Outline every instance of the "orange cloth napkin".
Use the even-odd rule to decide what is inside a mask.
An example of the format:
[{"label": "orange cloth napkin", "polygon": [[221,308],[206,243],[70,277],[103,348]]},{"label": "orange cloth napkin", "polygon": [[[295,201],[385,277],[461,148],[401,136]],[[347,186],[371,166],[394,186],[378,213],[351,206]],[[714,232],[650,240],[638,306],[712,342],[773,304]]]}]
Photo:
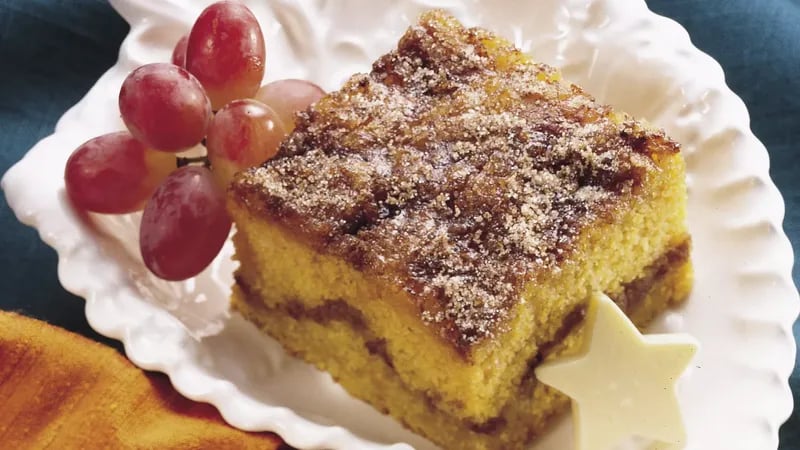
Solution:
[{"label": "orange cloth napkin", "polygon": [[43,448],[64,449],[250,449],[280,450],[289,448],[275,434],[243,432],[226,425],[214,407],[186,399],[176,392],[164,374],[143,372],[111,348],[43,322],[12,313],[0,311],[0,448],[9,449]]}]

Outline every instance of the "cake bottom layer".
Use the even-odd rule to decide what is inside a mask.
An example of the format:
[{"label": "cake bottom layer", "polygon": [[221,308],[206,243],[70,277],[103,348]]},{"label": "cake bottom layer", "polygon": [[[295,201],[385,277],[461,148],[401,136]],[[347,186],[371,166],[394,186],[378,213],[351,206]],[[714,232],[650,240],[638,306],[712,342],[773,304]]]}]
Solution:
[{"label": "cake bottom layer", "polygon": [[[533,372],[539,362],[551,355],[567,355],[577,350],[582,339],[583,306],[571,314],[557,337],[529,362],[530,369],[517,386],[519,394],[511,397],[499,415],[482,423],[475,423],[451,416],[435,407],[436,392],[425,392],[409,388],[395,372],[393,362],[385,349],[387,343],[369,330],[359,311],[342,301],[332,300],[321,306],[306,309],[299,299],[285,299],[280,308],[266,308],[259,299],[249,295],[247,287],[240,279],[234,288],[233,307],[279,342],[291,353],[328,372],[351,394],[368,402],[382,412],[393,416],[407,427],[447,449],[482,450],[520,449],[545,431],[553,418],[568,408],[569,399],[557,391],[537,382]],[[639,327],[643,326],[670,306],[683,300],[690,290],[692,274],[687,241],[666,252],[637,278],[623,287],[622,292],[608,293]]]}]

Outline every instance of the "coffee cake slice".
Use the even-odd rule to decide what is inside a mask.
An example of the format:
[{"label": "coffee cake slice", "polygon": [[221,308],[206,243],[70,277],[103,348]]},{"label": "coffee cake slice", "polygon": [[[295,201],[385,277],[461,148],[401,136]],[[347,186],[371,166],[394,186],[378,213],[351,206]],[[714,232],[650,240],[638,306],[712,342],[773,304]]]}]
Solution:
[{"label": "coffee cake slice", "polygon": [[552,352],[568,352],[579,343],[584,308],[592,291],[607,292],[639,326],[686,296],[691,286],[683,161],[677,144],[660,132],[596,101],[577,86],[564,82],[554,68],[531,61],[506,41],[483,29],[467,29],[441,11],[424,14],[402,37],[396,50],[377,60],[369,74],[358,74],[298,117],[297,126],[273,160],[238,175],[229,190],[229,209],[238,229],[234,239],[239,262],[232,306],[284,345],[288,351],[331,373],[348,391],[444,447],[467,449],[519,448],[545,430],[550,418],[569,404],[563,396],[536,382],[532,369]]}]

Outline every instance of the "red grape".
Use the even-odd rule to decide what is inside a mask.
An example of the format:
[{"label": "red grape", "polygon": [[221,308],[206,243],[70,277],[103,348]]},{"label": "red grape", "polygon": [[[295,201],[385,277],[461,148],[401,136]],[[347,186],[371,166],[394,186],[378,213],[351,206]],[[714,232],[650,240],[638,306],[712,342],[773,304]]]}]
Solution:
[{"label": "red grape", "polygon": [[119,97],[119,107],[124,121],[133,136],[152,148],[164,151],[180,151],[191,147],[201,142],[205,135],[207,126],[211,117],[211,105],[200,83],[186,70],[172,64],[164,63],[155,63],[139,67],[130,74],[123,83]]},{"label": "red grape", "polygon": [[200,14],[189,35],[186,58],[186,68],[201,81],[212,103],[213,109],[217,110],[232,100],[252,97],[256,92],[263,78],[265,67],[265,46],[263,34],[255,17],[249,9],[241,3],[230,1],[221,1],[211,5]]},{"label": "red grape", "polygon": [[187,46],[188,42],[188,34],[181,37],[174,47],[171,60],[172,64],[181,67],[185,67],[186,53]]},{"label": "red grape", "polygon": [[145,203],[159,185],[175,167],[176,161],[173,155],[166,153],[151,151],[127,132],[117,132],[96,137],[83,144],[75,150],[67,161],[64,175],[67,194],[75,206],[93,212],[112,214],[128,213],[142,209]]},{"label": "red grape", "polygon": [[140,226],[140,250],[145,264],[151,272],[163,279],[174,281],[187,279],[198,274],[211,263],[224,244],[231,228],[231,221],[225,208],[225,194],[215,182],[210,171],[203,166],[185,166],[173,172],[156,191],[145,207]]},{"label": "red grape", "polygon": [[286,135],[284,128],[274,111],[262,103],[249,99],[232,101],[216,113],[210,125],[206,144],[214,175],[222,186],[226,186],[236,172],[257,165],[274,156],[280,143]]},{"label": "red grape", "polygon": [[291,132],[294,128],[295,124],[295,113],[304,110],[324,96],[325,92],[317,85],[308,81],[296,79],[286,79],[272,82],[265,85],[259,89],[255,96],[255,99],[264,103],[271,107],[286,126],[287,132]]}]

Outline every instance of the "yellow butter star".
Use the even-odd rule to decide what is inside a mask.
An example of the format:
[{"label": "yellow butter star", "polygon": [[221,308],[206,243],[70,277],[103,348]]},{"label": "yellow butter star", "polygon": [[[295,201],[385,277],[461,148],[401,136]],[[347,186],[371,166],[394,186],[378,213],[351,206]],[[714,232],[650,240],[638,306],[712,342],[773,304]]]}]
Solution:
[{"label": "yellow butter star", "polygon": [[545,363],[536,369],[537,379],[571,397],[575,434],[575,450],[608,450],[626,438],[634,435],[668,443],[685,443],[685,432],[675,391],[675,384],[697,351],[697,343],[691,336],[680,334],[642,335],[613,301],[603,294],[595,294],[590,302],[586,319],[587,328],[583,348],[579,356]]}]

